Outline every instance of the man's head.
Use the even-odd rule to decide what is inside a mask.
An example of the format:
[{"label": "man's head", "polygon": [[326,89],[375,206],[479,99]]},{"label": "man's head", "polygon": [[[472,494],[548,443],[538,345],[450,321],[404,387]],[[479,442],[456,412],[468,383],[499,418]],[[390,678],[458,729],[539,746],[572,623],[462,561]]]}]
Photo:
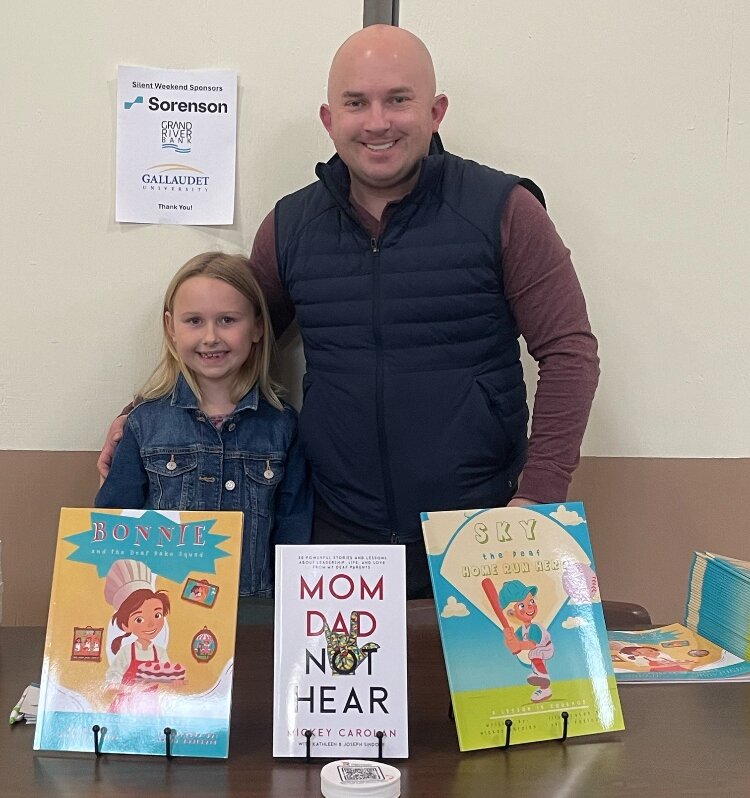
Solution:
[{"label": "man's head", "polygon": [[375,197],[389,201],[399,199],[411,190],[416,182],[422,158],[427,154],[432,134],[437,131],[447,109],[447,97],[436,94],[435,74],[430,54],[421,40],[407,31],[393,26],[374,25],[357,32],[344,42],[333,58],[328,80],[328,103],[321,106],[320,117],[340,156],[350,171],[353,197],[358,200]]}]

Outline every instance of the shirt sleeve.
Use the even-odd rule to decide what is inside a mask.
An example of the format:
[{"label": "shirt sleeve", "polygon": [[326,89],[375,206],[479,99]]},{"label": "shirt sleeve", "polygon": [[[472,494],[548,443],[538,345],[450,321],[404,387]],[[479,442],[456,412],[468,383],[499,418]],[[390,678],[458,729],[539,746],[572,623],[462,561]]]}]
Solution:
[{"label": "shirt sleeve", "polygon": [[[295,428],[294,438],[287,452],[284,476],[275,493],[275,514],[272,544],[308,544],[311,538],[313,506],[312,490],[308,472],[308,466],[303,456]],[[289,408],[285,408],[285,412],[296,412]]]},{"label": "shirt sleeve", "polygon": [[581,444],[599,377],[597,342],[591,330],[583,294],[567,248],[563,243],[545,209],[525,188],[518,186],[512,190],[501,219],[501,236],[505,293],[519,329],[539,369],[527,461],[520,477],[516,496],[537,503],[551,503],[565,500],[572,475],[579,462]]},{"label": "shirt sleeve", "polygon": [[97,493],[94,503],[97,508],[117,508],[138,509],[145,508],[148,494],[148,476],[143,464],[140,452],[140,447],[133,430],[132,417],[129,416],[124,428],[122,439],[116,448],[109,474]]},{"label": "shirt sleeve", "polygon": [[272,209],[261,223],[254,240],[250,257],[250,267],[264,293],[268,306],[275,337],[279,339],[292,322],[295,316],[294,306],[280,279],[276,248],[275,227],[275,213]]},{"label": "shirt sleeve", "polygon": [[541,628],[536,624],[531,624],[529,628],[528,635],[528,639],[534,643],[539,644],[543,638],[543,634]]},{"label": "shirt sleeve", "polygon": [[124,644],[115,656],[105,675],[105,684],[109,687],[119,687],[126,671],[130,664],[130,657],[131,649],[130,644]]}]

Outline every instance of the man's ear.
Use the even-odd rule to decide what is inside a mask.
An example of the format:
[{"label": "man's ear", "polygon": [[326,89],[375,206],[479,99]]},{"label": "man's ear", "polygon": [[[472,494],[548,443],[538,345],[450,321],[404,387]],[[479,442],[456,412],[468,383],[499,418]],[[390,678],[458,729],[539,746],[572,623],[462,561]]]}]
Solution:
[{"label": "man's ear", "polygon": [[448,97],[444,94],[439,94],[434,98],[431,110],[433,124],[432,131],[433,133],[437,132],[442,121],[447,111],[448,105]]},{"label": "man's ear", "polygon": [[515,612],[513,608],[510,608],[506,610],[506,615],[511,616],[515,618],[516,616]]},{"label": "man's ear", "polygon": [[332,124],[330,107],[326,104],[321,104],[319,111],[319,116],[322,123],[329,135],[331,134],[331,130]]}]

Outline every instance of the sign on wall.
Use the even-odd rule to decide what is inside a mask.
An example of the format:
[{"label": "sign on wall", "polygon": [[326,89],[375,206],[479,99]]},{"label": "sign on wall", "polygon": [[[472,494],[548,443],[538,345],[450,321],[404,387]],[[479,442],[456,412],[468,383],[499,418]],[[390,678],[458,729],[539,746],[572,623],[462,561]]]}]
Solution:
[{"label": "sign on wall", "polygon": [[116,222],[198,225],[232,224],[234,215],[237,90],[237,72],[229,70],[173,70],[139,67],[120,66],[118,70]]}]

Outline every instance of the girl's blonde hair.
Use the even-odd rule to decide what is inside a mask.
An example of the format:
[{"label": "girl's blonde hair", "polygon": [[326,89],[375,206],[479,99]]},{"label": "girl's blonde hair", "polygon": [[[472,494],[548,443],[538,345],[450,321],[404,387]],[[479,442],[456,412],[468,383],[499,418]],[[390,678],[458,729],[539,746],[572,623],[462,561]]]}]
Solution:
[{"label": "girl's blonde hair", "polygon": [[205,276],[224,281],[238,291],[251,303],[263,332],[260,341],[253,346],[249,357],[238,373],[230,391],[230,400],[236,404],[257,382],[260,391],[267,401],[279,410],[283,408],[277,393],[280,387],[272,381],[269,374],[271,357],[274,341],[267,307],[262,290],[251,272],[248,259],[239,255],[232,255],[220,252],[207,252],[196,256],[183,265],[172,279],[166,291],[162,314],[163,336],[162,355],[159,363],[140,391],[140,395],[144,399],[160,398],[172,392],[181,373],[200,402],[201,395],[195,375],[180,357],[171,338],[165,313],[173,315],[175,295],[180,286],[188,279],[197,276]]}]

